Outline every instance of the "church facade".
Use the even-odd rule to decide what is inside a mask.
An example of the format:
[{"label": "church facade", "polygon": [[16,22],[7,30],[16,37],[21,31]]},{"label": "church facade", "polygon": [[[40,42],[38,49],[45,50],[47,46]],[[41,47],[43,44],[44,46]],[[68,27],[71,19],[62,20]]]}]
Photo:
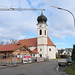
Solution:
[{"label": "church facade", "polygon": [[47,22],[47,19],[43,14],[42,12],[41,14],[37,19],[38,23],[37,24],[37,38],[26,39],[18,41],[18,43],[20,43],[26,46],[32,51],[34,52],[34,57],[40,57],[47,58],[48,57],[50,59],[56,59],[56,47],[53,42],[52,42],[48,36],[47,32],[47,28],[48,26],[46,22]]}]

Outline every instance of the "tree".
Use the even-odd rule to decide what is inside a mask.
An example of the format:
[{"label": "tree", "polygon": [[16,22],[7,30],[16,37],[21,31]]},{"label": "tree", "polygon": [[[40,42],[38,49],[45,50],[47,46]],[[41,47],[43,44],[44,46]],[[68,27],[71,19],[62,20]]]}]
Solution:
[{"label": "tree", "polygon": [[2,45],[5,43],[2,41],[0,43]]},{"label": "tree", "polygon": [[72,56],[72,61],[74,61],[75,63],[75,45],[73,45]]},{"label": "tree", "polygon": [[6,43],[6,44],[10,44],[17,43],[18,40],[14,39],[10,39],[12,40],[8,40]]},{"label": "tree", "polygon": [[18,40],[14,39],[9,40],[10,42],[10,44],[17,43]]}]

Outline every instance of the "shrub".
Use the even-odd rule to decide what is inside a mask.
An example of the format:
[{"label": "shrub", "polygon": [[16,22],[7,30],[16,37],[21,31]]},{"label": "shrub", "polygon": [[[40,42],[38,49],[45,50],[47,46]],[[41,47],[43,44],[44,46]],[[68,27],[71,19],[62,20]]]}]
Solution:
[{"label": "shrub", "polygon": [[74,61],[75,63],[75,45],[73,45],[72,55],[71,58],[72,56],[72,61]]}]

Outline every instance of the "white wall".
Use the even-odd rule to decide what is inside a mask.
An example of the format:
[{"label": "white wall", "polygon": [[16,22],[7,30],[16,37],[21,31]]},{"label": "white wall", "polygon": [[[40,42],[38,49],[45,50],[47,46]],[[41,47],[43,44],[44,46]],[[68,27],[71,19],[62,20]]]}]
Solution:
[{"label": "white wall", "polygon": [[36,46],[31,46],[33,47],[28,47],[32,52],[35,48],[36,50]]},{"label": "white wall", "polygon": [[[48,55],[50,59],[56,59],[56,47],[54,46],[48,46],[48,51]],[[51,50],[50,52],[49,50],[50,48]]]},{"label": "white wall", "polygon": [[[46,58],[47,56],[47,45],[40,45],[39,47],[38,45],[38,50],[39,54],[42,54],[42,57]],[[42,51],[39,50],[42,49]]]},{"label": "white wall", "polygon": [[38,40],[38,44],[47,44],[47,38],[43,37],[36,39]]}]

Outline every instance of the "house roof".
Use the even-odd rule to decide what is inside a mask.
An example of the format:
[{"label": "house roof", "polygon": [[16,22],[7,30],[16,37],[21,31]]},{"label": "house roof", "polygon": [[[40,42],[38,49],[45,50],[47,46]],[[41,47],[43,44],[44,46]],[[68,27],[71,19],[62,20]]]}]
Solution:
[{"label": "house roof", "polygon": [[[20,43],[29,47],[32,46],[37,46],[37,38],[32,38],[30,39],[26,39],[18,41],[18,43]],[[51,41],[49,37],[47,37],[48,41],[48,44],[46,45],[51,46],[55,46],[53,42]]]},{"label": "house roof", "polygon": [[16,44],[12,44],[2,45],[0,47],[0,52],[7,51],[13,51],[24,46],[29,52],[33,52],[30,50],[24,45],[18,44],[20,43],[14,43]]},{"label": "house roof", "polygon": [[38,53],[37,48],[35,48],[32,52],[36,54],[40,53],[39,52]]},{"label": "house roof", "polygon": [[2,46],[1,43],[0,46]]}]

